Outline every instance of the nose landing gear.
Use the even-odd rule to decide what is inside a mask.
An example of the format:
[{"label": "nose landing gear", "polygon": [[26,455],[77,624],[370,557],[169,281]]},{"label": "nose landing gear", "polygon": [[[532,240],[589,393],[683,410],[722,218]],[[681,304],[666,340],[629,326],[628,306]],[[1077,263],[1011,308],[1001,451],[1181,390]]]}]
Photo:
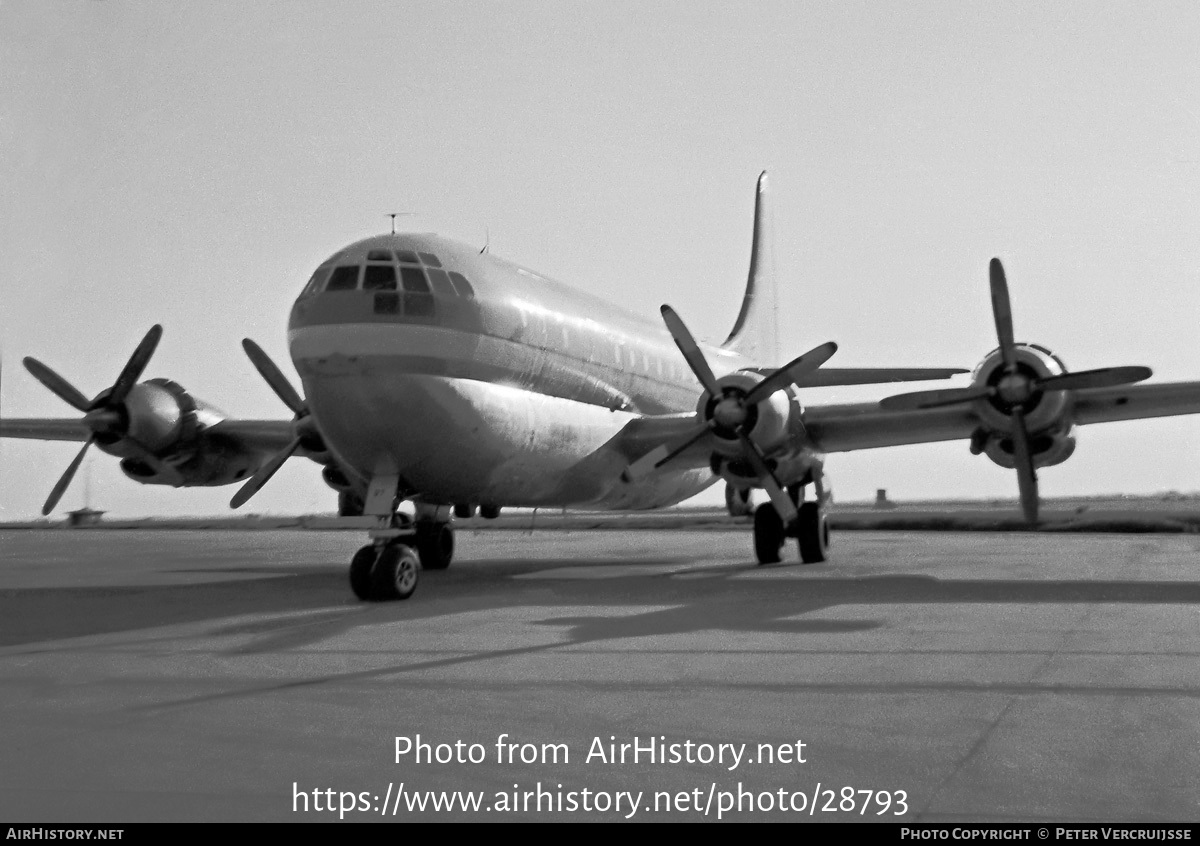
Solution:
[{"label": "nose landing gear", "polygon": [[351,588],[357,598],[366,601],[406,600],[414,593],[419,582],[421,562],[413,548],[404,543],[388,542],[381,544],[370,544],[363,547],[352,558],[349,571]]}]

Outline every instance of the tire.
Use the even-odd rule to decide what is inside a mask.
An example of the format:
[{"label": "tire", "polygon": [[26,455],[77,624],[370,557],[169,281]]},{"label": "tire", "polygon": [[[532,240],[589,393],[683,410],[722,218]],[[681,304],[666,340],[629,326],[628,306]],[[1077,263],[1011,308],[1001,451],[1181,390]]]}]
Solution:
[{"label": "tire", "polygon": [[410,547],[402,544],[392,544],[385,547],[379,556],[372,573],[374,593],[373,598],[379,600],[401,600],[409,598],[415,591],[419,581],[420,563],[417,553]]},{"label": "tire", "polygon": [[827,560],[829,556],[829,532],[826,515],[816,502],[807,502],[800,505],[798,523],[799,533],[798,542],[801,560],[805,564],[819,563]]},{"label": "tire", "polygon": [[778,563],[781,559],[780,554],[785,538],[784,526],[782,520],[771,503],[763,503],[755,510],[754,521],[754,546],[757,559],[760,564]]},{"label": "tire", "polygon": [[373,584],[371,573],[374,564],[378,556],[378,551],[374,545],[367,545],[358,550],[351,560],[349,571],[349,578],[351,587],[354,594],[360,600],[367,601],[373,599]]},{"label": "tire", "polygon": [[745,516],[750,514],[752,510],[752,506],[750,502],[750,489],[739,490],[735,488],[727,483],[726,487],[725,496],[726,507],[730,516],[737,517]]},{"label": "tire", "polygon": [[416,527],[416,543],[422,569],[429,570],[445,570],[451,563],[455,547],[453,530],[448,523],[427,523],[417,522]]},{"label": "tire", "polygon": [[357,494],[345,492],[338,493],[338,514],[342,517],[354,517],[363,515],[363,501]]}]

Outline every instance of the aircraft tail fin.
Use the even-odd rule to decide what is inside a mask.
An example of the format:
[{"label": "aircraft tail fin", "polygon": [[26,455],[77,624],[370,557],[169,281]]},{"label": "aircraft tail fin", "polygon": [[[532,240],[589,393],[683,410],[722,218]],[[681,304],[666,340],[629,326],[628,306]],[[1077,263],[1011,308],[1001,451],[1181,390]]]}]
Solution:
[{"label": "aircraft tail fin", "polygon": [[742,306],[734,327],[721,347],[734,351],[768,365],[776,365],[779,360],[777,301],[777,289],[774,262],[774,241],[769,202],[768,175],[764,170],[757,181],[752,244],[749,271]]}]

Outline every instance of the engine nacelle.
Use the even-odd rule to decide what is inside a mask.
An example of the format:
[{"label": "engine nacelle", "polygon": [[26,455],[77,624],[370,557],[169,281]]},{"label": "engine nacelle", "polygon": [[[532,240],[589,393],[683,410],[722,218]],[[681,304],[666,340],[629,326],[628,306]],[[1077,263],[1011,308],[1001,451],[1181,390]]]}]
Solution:
[{"label": "engine nacelle", "polygon": [[232,439],[209,432],[202,432],[192,450],[153,458],[149,456],[124,458],[120,463],[121,471],[138,483],[181,487],[226,485],[246,479],[256,471],[264,458],[261,454],[248,450]]},{"label": "engine nacelle", "polygon": [[[1076,441],[1072,427],[1060,430],[1029,435],[1030,450],[1035,467],[1045,467],[1057,465],[1067,460],[1074,452]],[[1015,469],[1014,449],[1012,437],[1005,433],[994,433],[986,436],[982,450],[995,464],[1008,469]]]},{"label": "engine nacelle", "polygon": [[741,457],[744,449],[738,436],[738,429],[744,430],[761,451],[768,452],[788,439],[797,427],[802,428],[802,407],[791,391],[779,390],[756,403],[744,407],[744,419],[736,426],[728,425],[723,416],[722,401],[727,398],[742,397],[766,377],[754,371],[741,370],[719,378],[717,383],[723,394],[714,397],[706,392],[702,394],[697,406],[697,413],[716,424],[712,431],[715,450],[720,455],[732,458]]},{"label": "engine nacelle", "polygon": [[100,449],[112,455],[123,458],[141,458],[148,452],[155,457],[169,456],[187,458],[198,447],[201,428],[199,404],[183,387],[167,379],[153,379],[136,385],[129,391],[120,411],[121,425],[117,430],[96,434],[96,442]]},{"label": "engine nacelle", "polygon": [[[1021,403],[1027,430],[1031,433],[1060,428],[1069,421],[1071,399],[1069,391],[1037,391]],[[1017,344],[1015,350],[1018,371],[1029,379],[1044,378],[1063,374],[1067,371],[1061,360],[1049,350],[1033,344]],[[1012,405],[998,392],[995,396],[975,401],[974,406],[986,431],[1006,434],[1012,431]],[[972,373],[972,387],[990,386],[998,389],[1007,377],[1007,370],[1000,348],[989,353]]]},{"label": "engine nacelle", "polygon": [[249,477],[262,462],[263,456],[234,440],[208,430],[222,418],[220,413],[193,397],[180,384],[158,377],[135,385],[129,392],[119,410],[120,422],[112,431],[96,433],[96,443],[100,449],[121,459],[120,468],[126,476],[142,484],[170,485],[174,487],[224,485]]}]

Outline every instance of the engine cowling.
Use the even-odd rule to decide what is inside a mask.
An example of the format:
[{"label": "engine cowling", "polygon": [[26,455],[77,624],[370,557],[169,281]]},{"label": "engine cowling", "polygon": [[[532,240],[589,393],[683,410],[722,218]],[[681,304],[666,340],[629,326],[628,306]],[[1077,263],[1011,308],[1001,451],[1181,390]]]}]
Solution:
[{"label": "engine cowling", "polygon": [[1060,375],[1067,371],[1063,362],[1049,350],[1034,344],[1021,344],[1014,347],[1019,376],[1013,377],[1007,374],[1002,351],[998,348],[989,353],[972,373],[972,387],[990,386],[997,389],[995,395],[978,400],[974,404],[983,426],[990,433],[1009,434],[1013,431],[1012,412],[1014,407],[1019,406],[1024,414],[1025,424],[1031,436],[1036,433],[1062,428],[1069,421],[1071,409],[1071,396],[1069,391],[1034,391],[1028,394],[1014,393],[1031,380]]},{"label": "engine cowling", "polygon": [[234,440],[208,430],[222,418],[219,412],[192,396],[181,385],[168,379],[156,378],[137,384],[131,388],[119,410],[120,423],[111,430],[95,434],[97,447],[121,459],[120,468],[126,476],[142,484],[157,484],[177,487],[221,485],[237,481],[252,474],[261,461],[261,456]]},{"label": "engine cowling", "polygon": [[1008,373],[1001,349],[989,353],[972,374],[972,386],[996,388],[992,396],[974,402],[982,426],[972,439],[972,452],[984,454],[996,464],[1007,469],[1016,469],[1012,411],[1015,407],[1021,409],[1028,434],[1029,450],[1035,467],[1055,466],[1070,458],[1076,445],[1071,418],[1072,396],[1069,391],[1044,391],[1027,387],[1032,381],[1065,374],[1067,370],[1061,359],[1047,349],[1033,344],[1014,345],[1018,375],[1014,377]]},{"label": "engine cowling", "polygon": [[[1076,441],[1072,426],[1056,431],[1049,431],[1029,436],[1030,451],[1035,467],[1045,467],[1057,465],[1067,460],[1075,451]],[[1016,469],[1012,436],[1002,433],[987,434],[981,450],[991,460],[999,466],[1009,469]]]},{"label": "engine cowling", "polygon": [[704,419],[713,422],[712,434],[715,451],[724,457],[740,457],[744,451],[738,436],[739,428],[764,452],[768,452],[785,441],[802,419],[802,407],[792,391],[780,390],[753,404],[745,405],[741,401],[754,386],[763,381],[764,375],[750,370],[741,370],[721,377],[716,381],[721,393],[715,396],[706,391],[701,395],[696,410]]}]

